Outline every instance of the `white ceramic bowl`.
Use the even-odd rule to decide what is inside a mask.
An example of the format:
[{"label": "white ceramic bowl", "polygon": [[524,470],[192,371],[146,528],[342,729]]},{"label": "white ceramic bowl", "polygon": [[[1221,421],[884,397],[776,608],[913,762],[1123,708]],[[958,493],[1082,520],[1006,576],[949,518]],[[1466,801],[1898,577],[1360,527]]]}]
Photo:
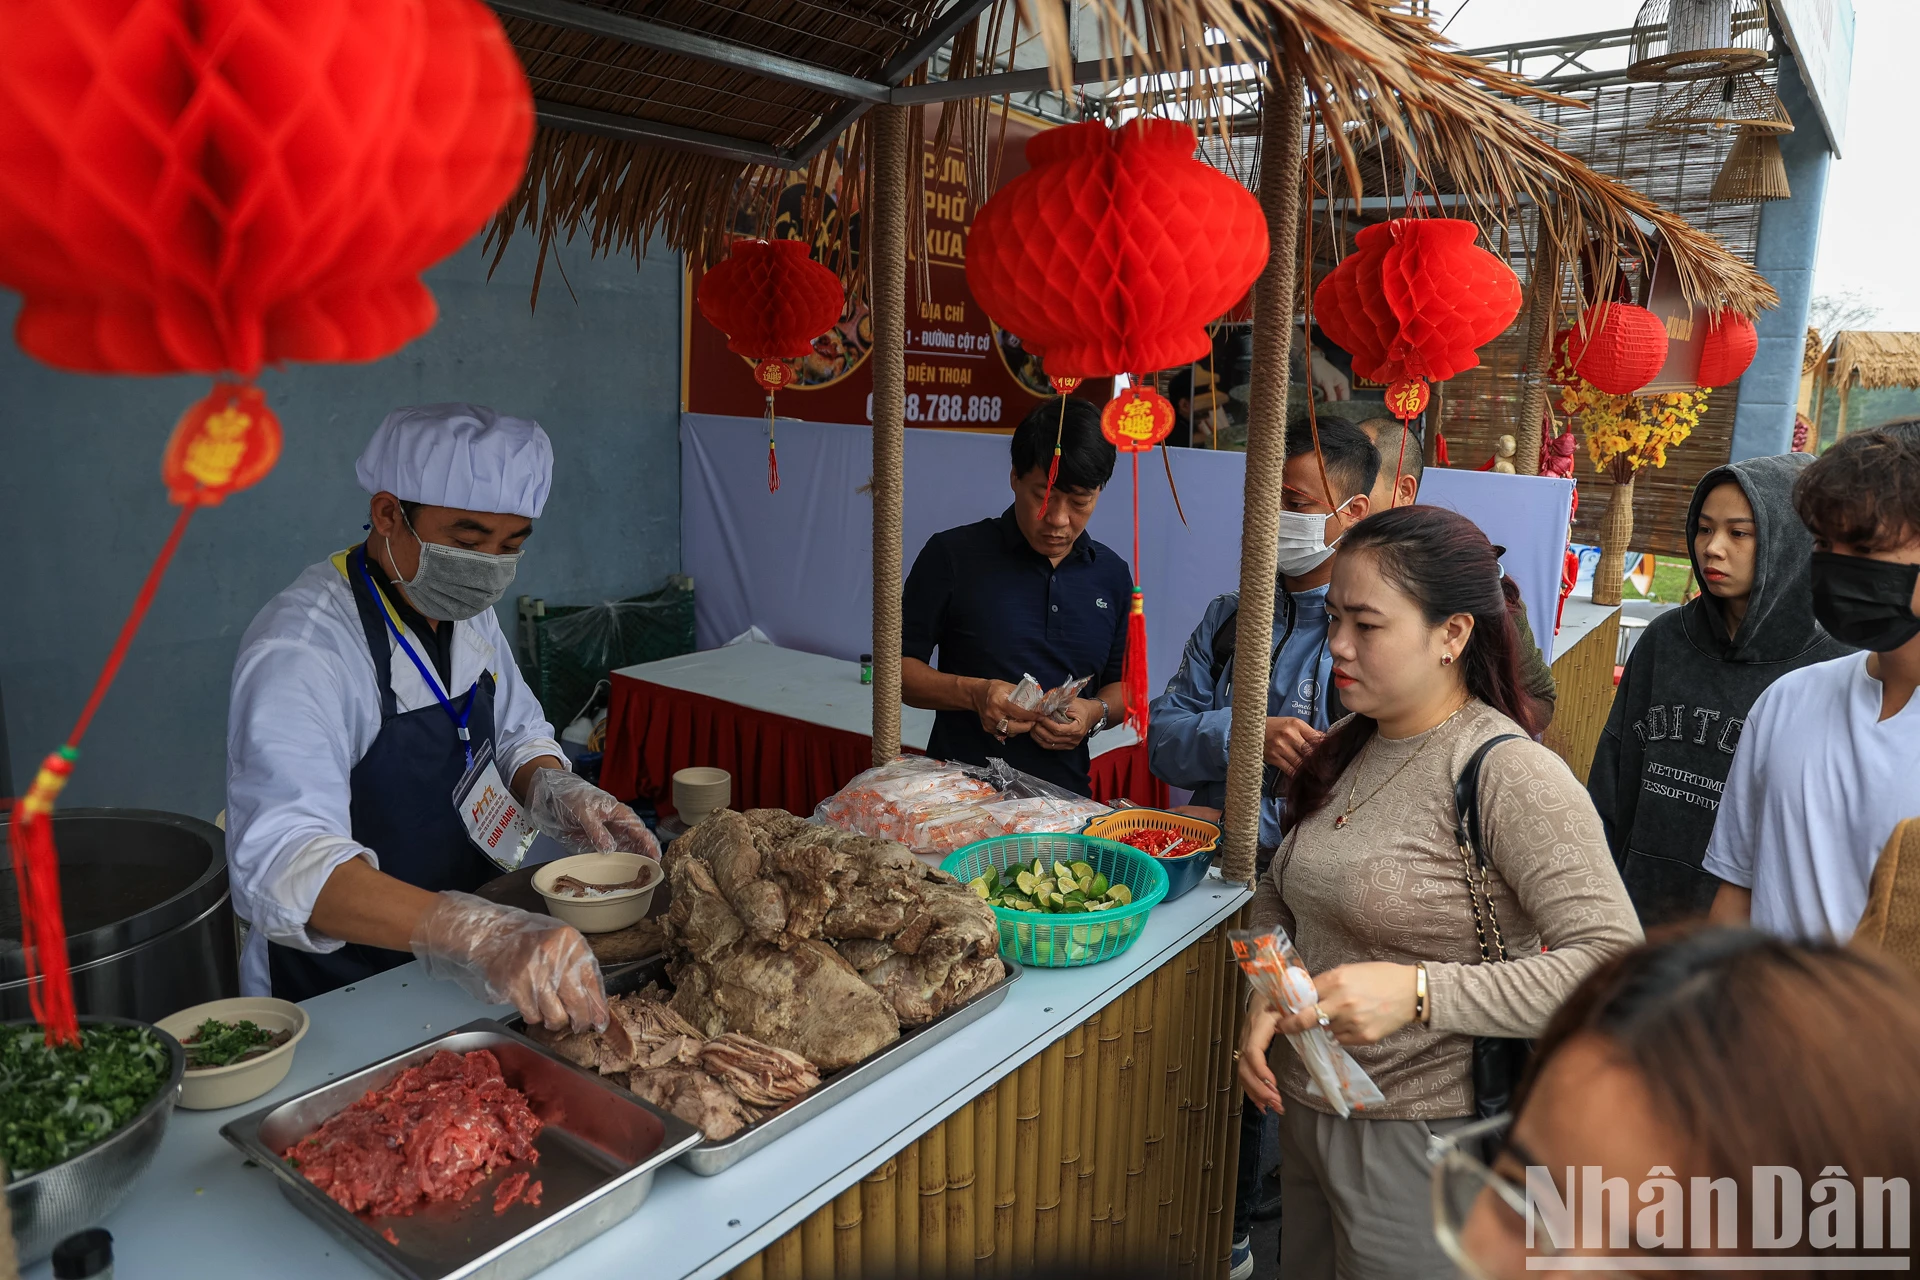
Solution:
[{"label": "white ceramic bowl", "polygon": [[179,1107],[202,1110],[229,1108],[256,1099],[276,1087],[288,1075],[297,1046],[310,1026],[308,1014],[295,1003],[269,997],[239,997],[200,1004],[162,1018],[155,1025],[184,1043],[208,1018],[230,1023],[248,1020],[269,1031],[291,1031],[290,1040],[260,1056],[226,1066],[188,1070],[184,1073]]},{"label": "white ceramic bowl", "polygon": [[[642,855],[620,852],[574,855],[538,866],[533,875],[533,887],[544,898],[549,913],[585,933],[606,933],[629,927],[644,918],[663,876],[659,863]],[[589,883],[621,883],[651,871],[644,887],[598,898],[581,898],[553,892],[556,879],[570,875]]]}]

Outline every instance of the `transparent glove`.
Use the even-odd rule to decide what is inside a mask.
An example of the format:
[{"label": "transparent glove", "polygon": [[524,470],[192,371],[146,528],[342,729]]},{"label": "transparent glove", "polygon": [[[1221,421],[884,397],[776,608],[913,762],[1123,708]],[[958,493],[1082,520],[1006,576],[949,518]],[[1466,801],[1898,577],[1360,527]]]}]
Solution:
[{"label": "transparent glove", "polygon": [[443,892],[414,928],[411,949],[431,977],[455,982],[472,996],[491,1004],[512,1003],[528,1021],[556,1030],[587,1031],[605,1029],[609,1015],[600,968],[587,942],[574,928],[554,918],[496,904],[466,893]]},{"label": "transparent glove", "polygon": [[609,794],[566,770],[540,767],[532,772],[524,809],[537,830],[565,846],[572,853],[629,852],[657,859],[661,856],[656,839],[632,809]]}]

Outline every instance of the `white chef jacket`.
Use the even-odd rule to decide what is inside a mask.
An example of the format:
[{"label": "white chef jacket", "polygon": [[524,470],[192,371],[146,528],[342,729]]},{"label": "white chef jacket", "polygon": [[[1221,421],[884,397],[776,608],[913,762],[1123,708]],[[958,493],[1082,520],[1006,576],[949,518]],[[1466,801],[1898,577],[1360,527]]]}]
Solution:
[{"label": "white chef jacket", "polygon": [[[307,569],[259,612],[242,639],[232,678],[228,733],[227,858],[237,907],[252,926],[242,959],[242,991],[249,995],[270,995],[267,942],[324,954],[344,944],[307,926],[317,897],[335,867],[356,856],[378,868],[378,855],[351,838],[350,774],[381,730],[381,698],[368,640],[346,576],[346,552]],[[485,670],[494,674],[495,760],[507,780],[530,759],[546,755],[566,759],[534,695],[521,676],[493,610],[456,623],[451,647],[452,697],[462,697]],[[439,705],[435,692],[389,634],[392,686],[400,713]],[[426,647],[410,634],[416,653]]]}]

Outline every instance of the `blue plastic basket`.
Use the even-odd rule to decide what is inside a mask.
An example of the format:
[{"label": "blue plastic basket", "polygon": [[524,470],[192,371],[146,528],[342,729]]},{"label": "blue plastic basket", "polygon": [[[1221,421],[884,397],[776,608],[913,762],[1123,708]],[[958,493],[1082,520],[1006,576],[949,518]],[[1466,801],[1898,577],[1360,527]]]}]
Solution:
[{"label": "blue plastic basket", "polygon": [[1199,850],[1181,857],[1153,859],[1168,877],[1169,886],[1165,901],[1175,900],[1199,885],[1213,864],[1222,830],[1218,824],[1194,817],[1146,807],[1132,807],[1092,819],[1082,827],[1082,833],[1094,837],[1117,840],[1126,835],[1143,829],[1170,830],[1202,843]]},{"label": "blue plastic basket", "polygon": [[1112,883],[1125,885],[1134,896],[1131,904],[1096,913],[1048,914],[993,907],[1000,935],[1000,952],[1005,958],[1030,967],[1077,967],[1109,959],[1123,952],[1137,938],[1151,909],[1165,898],[1169,884],[1166,873],[1151,856],[1124,844],[1074,833],[1012,835],[984,840],[960,848],[943,860],[942,869],[967,883],[992,867],[1001,872],[1016,864],[1030,865],[1037,857],[1049,866],[1059,862],[1085,861]]}]

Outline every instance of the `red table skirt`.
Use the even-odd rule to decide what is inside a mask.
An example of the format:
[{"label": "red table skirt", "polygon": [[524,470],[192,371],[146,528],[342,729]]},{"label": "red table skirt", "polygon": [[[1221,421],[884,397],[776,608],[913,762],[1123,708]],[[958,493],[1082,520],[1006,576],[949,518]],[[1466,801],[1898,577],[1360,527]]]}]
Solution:
[{"label": "red table skirt", "polygon": [[[871,764],[871,737],[830,728],[614,674],[600,786],[624,801],[643,796],[670,813],[672,773],[691,766],[718,766],[733,775],[733,808],[777,807],[804,816]],[[1150,773],[1143,743],[1094,757],[1089,775],[1094,798],[1107,802],[1123,796],[1140,804],[1164,806],[1168,789]]]}]

